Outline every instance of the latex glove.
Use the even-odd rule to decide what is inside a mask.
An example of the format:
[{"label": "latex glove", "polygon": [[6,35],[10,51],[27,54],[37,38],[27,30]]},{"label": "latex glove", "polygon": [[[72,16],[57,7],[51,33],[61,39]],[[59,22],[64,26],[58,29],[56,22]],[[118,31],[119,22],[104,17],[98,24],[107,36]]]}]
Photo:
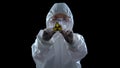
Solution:
[{"label": "latex glove", "polygon": [[53,31],[53,30],[49,28],[50,29],[45,29],[43,33],[43,37],[42,35],[43,40],[48,41],[50,40],[53,35],[54,35],[55,31]]},{"label": "latex glove", "polygon": [[73,42],[73,32],[69,30],[67,31],[62,30],[61,32],[65,39],[69,44],[72,44]]}]

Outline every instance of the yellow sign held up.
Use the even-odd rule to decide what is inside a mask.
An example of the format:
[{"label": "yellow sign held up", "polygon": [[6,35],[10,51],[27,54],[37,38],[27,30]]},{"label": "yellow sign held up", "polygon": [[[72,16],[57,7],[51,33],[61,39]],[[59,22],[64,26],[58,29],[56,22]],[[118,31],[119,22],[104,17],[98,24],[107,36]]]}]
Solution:
[{"label": "yellow sign held up", "polygon": [[55,27],[52,29],[55,31],[61,31],[62,29],[61,25],[57,22],[56,21]]}]

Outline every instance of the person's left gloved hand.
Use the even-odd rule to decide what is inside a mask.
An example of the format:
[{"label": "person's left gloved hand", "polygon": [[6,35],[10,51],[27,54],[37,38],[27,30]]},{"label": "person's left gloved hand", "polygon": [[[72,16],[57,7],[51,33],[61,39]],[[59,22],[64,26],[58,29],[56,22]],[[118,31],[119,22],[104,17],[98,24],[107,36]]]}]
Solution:
[{"label": "person's left gloved hand", "polygon": [[66,41],[70,44],[74,43],[73,42],[73,32],[69,30],[67,31],[62,30],[61,33],[64,37]]}]

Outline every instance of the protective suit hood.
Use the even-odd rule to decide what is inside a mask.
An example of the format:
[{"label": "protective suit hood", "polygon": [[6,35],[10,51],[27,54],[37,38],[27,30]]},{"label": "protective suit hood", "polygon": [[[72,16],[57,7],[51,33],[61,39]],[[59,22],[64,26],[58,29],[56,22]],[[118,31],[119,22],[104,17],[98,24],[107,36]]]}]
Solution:
[{"label": "protective suit hood", "polygon": [[70,30],[72,30],[74,24],[73,17],[72,13],[70,9],[67,5],[66,3],[55,3],[50,10],[47,15],[46,20],[46,25],[48,29],[50,25],[49,26],[50,23],[49,22],[51,18],[52,17],[57,14],[60,13],[67,15],[69,17],[70,17],[71,22],[69,24],[67,28]]}]

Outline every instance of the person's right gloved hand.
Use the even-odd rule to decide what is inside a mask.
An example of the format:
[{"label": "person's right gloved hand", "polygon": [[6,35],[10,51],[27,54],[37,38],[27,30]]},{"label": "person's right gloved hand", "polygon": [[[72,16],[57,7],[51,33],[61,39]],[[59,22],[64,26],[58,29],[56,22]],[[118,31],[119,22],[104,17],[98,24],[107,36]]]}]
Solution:
[{"label": "person's right gloved hand", "polygon": [[43,40],[48,41],[50,40],[53,35],[54,35],[55,31],[52,30],[54,29],[52,29],[48,28],[50,29],[45,29],[43,33],[43,37],[42,35]]}]

